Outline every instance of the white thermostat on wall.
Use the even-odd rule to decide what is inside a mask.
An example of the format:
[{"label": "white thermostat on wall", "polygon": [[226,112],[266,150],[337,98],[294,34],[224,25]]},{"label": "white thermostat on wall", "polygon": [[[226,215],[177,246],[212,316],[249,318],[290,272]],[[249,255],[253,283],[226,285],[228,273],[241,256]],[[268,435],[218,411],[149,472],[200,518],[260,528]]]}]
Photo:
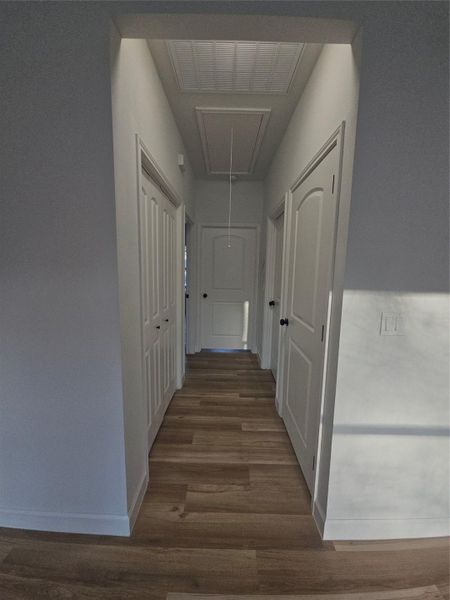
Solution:
[{"label": "white thermostat on wall", "polygon": [[177,161],[178,159],[178,166],[182,172],[183,171],[185,170],[185,159],[184,154],[180,153],[178,155]]}]

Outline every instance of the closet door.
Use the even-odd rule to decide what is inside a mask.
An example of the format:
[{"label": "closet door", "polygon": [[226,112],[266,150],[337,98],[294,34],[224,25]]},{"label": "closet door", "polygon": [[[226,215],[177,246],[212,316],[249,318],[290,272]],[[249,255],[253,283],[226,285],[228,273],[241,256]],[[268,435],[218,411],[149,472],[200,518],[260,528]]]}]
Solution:
[{"label": "closet door", "polygon": [[175,390],[176,372],[176,209],[147,174],[143,171],[139,213],[141,280],[141,314],[143,351],[144,385],[148,439],[148,443],[150,448],[160,427],[164,414]]}]

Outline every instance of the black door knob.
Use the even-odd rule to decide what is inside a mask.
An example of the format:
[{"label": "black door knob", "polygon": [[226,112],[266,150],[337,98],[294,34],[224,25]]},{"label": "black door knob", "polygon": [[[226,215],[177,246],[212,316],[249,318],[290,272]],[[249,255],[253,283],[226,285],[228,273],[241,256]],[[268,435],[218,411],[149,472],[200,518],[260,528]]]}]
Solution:
[{"label": "black door knob", "polygon": [[269,301],[269,306],[273,306],[275,305],[275,301],[274,300],[270,300],[272,301]]},{"label": "black door knob", "polygon": [[280,320],[280,325],[283,326],[288,326],[289,322],[287,318],[283,318],[281,319]]},{"label": "black door knob", "polygon": [[156,329],[160,329],[161,328],[158,324],[158,326],[156,326]]},{"label": "black door knob", "polygon": [[169,319],[167,318],[166,317],[165,322],[169,322]]},{"label": "black door knob", "polygon": [[207,293],[203,293],[203,298],[207,298],[208,296],[208,294]]}]

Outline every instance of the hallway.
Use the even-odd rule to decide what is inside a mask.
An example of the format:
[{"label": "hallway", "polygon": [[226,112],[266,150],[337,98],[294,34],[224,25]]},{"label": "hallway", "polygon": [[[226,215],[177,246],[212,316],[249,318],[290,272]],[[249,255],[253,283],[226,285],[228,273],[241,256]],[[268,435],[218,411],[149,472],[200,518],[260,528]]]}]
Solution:
[{"label": "hallway", "polygon": [[392,599],[441,600],[448,597],[448,539],[347,543],[321,542],[310,512],[310,499],[283,425],[273,406],[274,383],[270,372],[259,370],[255,356],[248,353],[202,353],[189,357],[186,383],[172,401],[150,456],[150,487],[131,538],[74,535],[6,529],[0,530],[0,600],[34,600],[39,598],[98,600],[159,600],[185,598],[176,593],[205,594],[263,594],[269,599],[278,594],[319,594],[317,600],[351,598],[351,592],[367,592],[354,600],[388,600]]}]

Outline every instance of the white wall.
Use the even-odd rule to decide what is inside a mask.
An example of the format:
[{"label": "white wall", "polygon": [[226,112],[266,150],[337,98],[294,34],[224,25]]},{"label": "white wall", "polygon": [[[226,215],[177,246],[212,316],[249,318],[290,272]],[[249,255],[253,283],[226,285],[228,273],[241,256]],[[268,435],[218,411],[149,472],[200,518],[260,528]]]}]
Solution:
[{"label": "white wall", "polygon": [[[333,432],[331,438],[332,405],[324,417],[325,439],[316,500],[325,517],[325,537],[346,539],[445,535],[448,531],[448,420],[448,175],[446,163],[448,159],[448,40],[446,7],[437,3],[434,8],[421,3],[390,3],[372,10],[356,3],[354,17],[363,21],[361,83],[355,162],[346,265]],[[346,119],[346,146],[353,136],[358,84],[358,48],[362,39],[356,39],[353,58],[350,46],[325,46],[267,178],[268,211],[274,207],[295,177],[342,119]],[[401,336],[379,336],[381,311],[402,313],[405,333]],[[344,175],[341,205],[349,200],[350,181],[348,168]],[[339,244],[337,272],[342,276],[345,244]],[[324,12],[330,14],[332,9],[324,3]]]},{"label": "white wall", "polygon": [[[449,499],[449,468],[448,255],[448,5],[420,5],[401,10],[388,21],[384,15],[377,29],[366,28],[364,36],[359,117],[342,320],[326,533],[328,537],[401,537],[448,535]],[[379,336],[381,311],[398,312],[403,316],[404,331],[402,336]]]},{"label": "white wall", "polygon": [[[200,223],[228,223],[229,182],[224,180],[196,180],[195,185],[195,199],[196,221]],[[262,181],[237,181],[232,186],[232,222],[260,224],[263,222],[264,202],[264,186]]]},{"label": "white wall", "polygon": [[0,213],[0,525],[54,530],[124,534],[128,532],[125,478],[113,170],[109,56],[108,52],[109,30],[104,17],[88,7],[2,3],[0,9],[1,99]]},{"label": "white wall", "polygon": [[187,212],[193,217],[192,176],[188,161],[186,170],[183,174],[177,166],[177,154],[185,151],[147,44],[145,40],[121,40],[116,28],[112,27],[112,94],[116,196],[119,281],[125,432],[128,508],[132,509],[145,478],[147,461],[147,445],[142,386],[140,323],[138,218],[136,154],[135,134],[138,134],[177,193],[186,203]]}]

